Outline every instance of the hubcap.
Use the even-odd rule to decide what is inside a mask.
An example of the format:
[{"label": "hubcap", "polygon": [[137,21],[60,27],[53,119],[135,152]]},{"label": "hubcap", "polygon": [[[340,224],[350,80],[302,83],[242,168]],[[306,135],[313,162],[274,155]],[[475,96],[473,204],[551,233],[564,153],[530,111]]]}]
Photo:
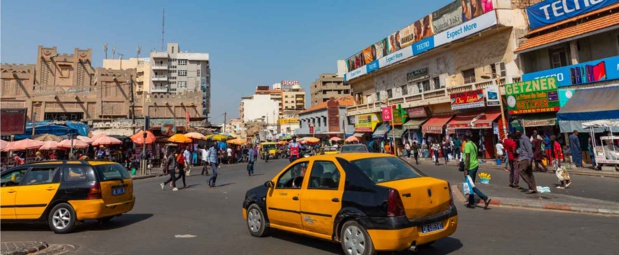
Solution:
[{"label": "hubcap", "polygon": [[257,209],[253,208],[248,212],[248,225],[251,231],[253,232],[257,232],[260,230],[261,224],[262,221],[261,216]]},{"label": "hubcap", "polygon": [[343,243],[344,241],[345,252],[350,255],[354,255],[363,254],[365,250],[366,245],[365,236],[359,228],[355,226],[350,226],[345,229],[344,234]]},{"label": "hubcap", "polygon": [[58,229],[62,229],[66,228],[69,224],[71,219],[70,217],[71,217],[69,210],[65,208],[61,208],[57,210],[56,210],[53,215],[53,223],[54,227]]}]

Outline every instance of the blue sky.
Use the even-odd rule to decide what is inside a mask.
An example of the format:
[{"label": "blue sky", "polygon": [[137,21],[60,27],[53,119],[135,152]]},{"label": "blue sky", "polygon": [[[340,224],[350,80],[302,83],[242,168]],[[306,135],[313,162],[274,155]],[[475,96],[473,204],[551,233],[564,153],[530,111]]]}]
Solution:
[{"label": "blue sky", "polygon": [[93,49],[93,65],[100,68],[104,54],[102,46],[105,42],[127,57],[136,55],[136,46],[142,45],[142,56],[155,49],[159,50],[161,46],[161,22],[162,8],[166,10],[165,27],[165,42],[179,42],[182,51],[205,52],[210,53],[212,83],[211,122],[222,123],[224,111],[228,113],[229,118],[237,116],[241,96],[251,95],[257,85],[271,85],[283,80],[298,80],[305,89],[309,99],[309,85],[322,73],[337,72],[336,60],[346,58],[427,14],[451,2],[447,0],[430,1],[408,0],[373,1],[369,0],[304,0],[239,1],[231,0],[209,1],[169,1],[145,0],[119,1],[21,0],[4,0],[1,6],[1,62],[6,63],[35,63],[37,45],[57,46],[61,53],[71,53],[75,47]]}]

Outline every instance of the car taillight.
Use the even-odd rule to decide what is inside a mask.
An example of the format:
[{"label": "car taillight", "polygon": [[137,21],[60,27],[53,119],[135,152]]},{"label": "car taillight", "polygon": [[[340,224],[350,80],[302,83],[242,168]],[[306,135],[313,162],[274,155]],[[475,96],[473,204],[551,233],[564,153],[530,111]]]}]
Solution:
[{"label": "car taillight", "polygon": [[90,190],[87,197],[87,200],[97,199],[101,199],[102,197],[102,193],[101,188],[99,183],[95,183],[95,184],[91,186]]},{"label": "car taillight", "polygon": [[401,199],[398,191],[393,189],[389,189],[388,205],[387,212],[387,216],[392,217],[405,215],[405,212],[402,200]]}]

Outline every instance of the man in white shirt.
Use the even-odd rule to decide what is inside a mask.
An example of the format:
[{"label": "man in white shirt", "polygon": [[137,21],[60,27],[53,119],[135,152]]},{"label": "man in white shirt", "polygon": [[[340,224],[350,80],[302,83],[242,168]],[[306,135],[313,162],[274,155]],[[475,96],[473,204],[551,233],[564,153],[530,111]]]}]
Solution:
[{"label": "man in white shirt", "polygon": [[191,167],[191,154],[188,149],[185,149],[183,153],[183,157],[185,158],[185,163],[187,167],[186,167],[185,171],[187,176],[190,176]]},{"label": "man in white shirt", "polygon": [[204,175],[206,171],[206,175],[208,175],[208,153],[209,153],[204,147],[200,149],[200,151],[201,159],[203,168],[202,169],[201,175]]},{"label": "man in white shirt", "polygon": [[232,161],[232,150],[229,146],[226,150],[227,155],[228,163],[229,165]]},{"label": "man in white shirt", "polygon": [[503,161],[504,153],[504,147],[502,143],[502,141],[498,141],[496,145],[495,144],[496,150],[497,159],[498,158],[502,160],[500,161]]}]

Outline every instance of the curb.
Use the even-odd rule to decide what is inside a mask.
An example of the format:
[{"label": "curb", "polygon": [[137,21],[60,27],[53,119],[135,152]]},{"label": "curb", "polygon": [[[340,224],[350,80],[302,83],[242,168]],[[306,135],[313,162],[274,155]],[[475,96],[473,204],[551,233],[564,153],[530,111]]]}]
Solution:
[{"label": "curb", "polygon": [[[491,200],[490,205],[501,207],[514,207],[532,209],[537,209],[559,211],[563,211],[580,213],[584,213],[599,214],[609,216],[619,216],[619,208],[615,209],[594,208],[590,207],[574,206],[567,204],[543,203],[524,203],[520,200],[514,201],[508,198],[502,198],[492,197]],[[457,185],[452,185],[452,192],[458,200],[466,201],[466,199]],[[476,203],[479,204],[484,204],[481,200]]]},{"label": "curb", "polygon": [[[35,246],[21,250],[8,252],[3,252],[0,254],[5,255],[25,255],[36,252],[41,251],[45,249],[49,246],[46,242],[33,242],[35,243],[39,243],[35,245]],[[2,242],[2,244],[11,243],[24,243],[22,242]]]},{"label": "curb", "polygon": [[153,174],[153,175],[137,176],[131,176],[131,179],[134,180],[139,180],[152,178],[157,177],[163,176],[163,174]]}]

